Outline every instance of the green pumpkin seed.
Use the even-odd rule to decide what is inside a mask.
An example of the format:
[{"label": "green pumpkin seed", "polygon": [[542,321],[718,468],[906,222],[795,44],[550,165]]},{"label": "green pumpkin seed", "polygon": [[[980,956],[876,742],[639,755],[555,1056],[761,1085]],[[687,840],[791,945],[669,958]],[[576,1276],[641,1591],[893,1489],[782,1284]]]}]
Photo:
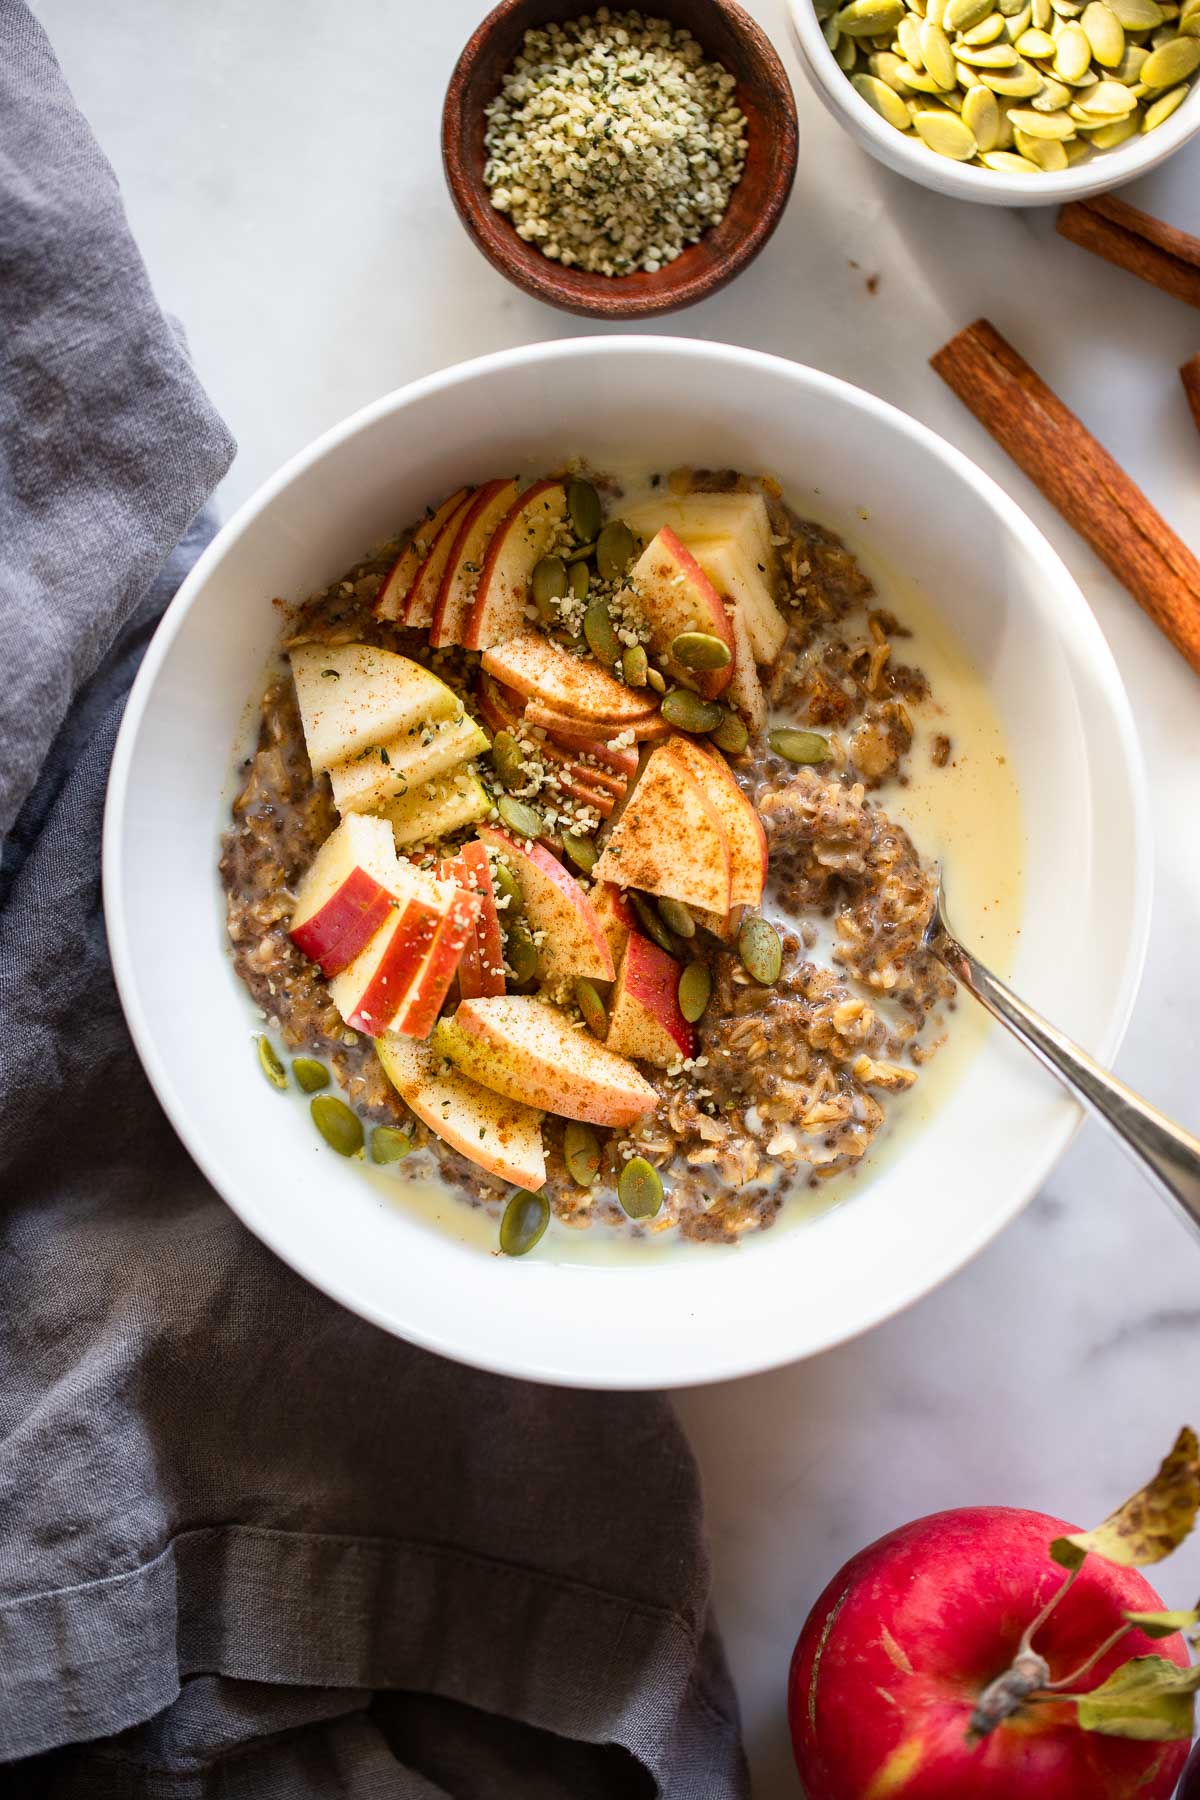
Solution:
[{"label": "green pumpkin seed", "polygon": [[[1136,134],[1139,129],[1139,116],[1136,111],[1125,118],[1106,125],[1089,133],[1087,139],[1077,139],[1075,144],[1082,144],[1085,150],[1090,146],[1104,150],[1114,148]],[[1068,159],[1075,145],[1067,145]]]},{"label": "green pumpkin seed", "polygon": [[508,794],[500,796],[497,805],[497,810],[502,821],[517,838],[532,840],[537,839],[543,833],[543,822],[539,813],[532,807]]},{"label": "green pumpkin seed", "polygon": [[531,593],[542,624],[550,624],[556,621],[559,609],[554,602],[562,599],[567,592],[568,580],[566,565],[561,556],[553,555],[542,558],[535,566],[531,580]]},{"label": "green pumpkin seed", "polygon": [[691,671],[714,671],[727,667],[732,659],[728,644],[718,637],[701,632],[692,631],[679,634],[672,640],[669,653],[672,659]]},{"label": "green pumpkin seed", "polygon": [[950,41],[942,27],[927,20],[921,27],[921,52],[925,67],[943,89],[953,89],[956,83],[955,57],[950,45]]},{"label": "green pumpkin seed", "polygon": [[1153,30],[1163,23],[1165,15],[1156,0],[1108,0],[1112,10],[1125,31]]},{"label": "green pumpkin seed", "polygon": [[299,1086],[305,1093],[312,1093],[322,1090],[330,1084],[331,1076],[325,1065],[317,1059],[308,1057],[301,1057],[293,1060],[292,1070]]},{"label": "green pumpkin seed", "polygon": [[1081,26],[1073,21],[1067,23],[1058,34],[1054,70],[1065,82],[1073,83],[1087,73],[1091,59],[1091,46]]},{"label": "green pumpkin seed", "polygon": [[914,70],[923,70],[925,66],[921,45],[921,21],[914,15],[910,15],[903,19],[897,29],[896,41],[900,53]]},{"label": "green pumpkin seed", "polygon": [[657,901],[657,909],[668,930],[685,939],[694,937],[696,930],[695,920],[686,905],[676,899],[669,897],[660,897]]},{"label": "green pumpkin seed", "polygon": [[579,1187],[590,1188],[598,1177],[601,1159],[601,1148],[597,1133],[588,1125],[578,1121],[567,1121],[564,1135],[564,1157],[569,1174]]},{"label": "green pumpkin seed", "polygon": [[1150,90],[1165,90],[1189,78],[1200,66],[1200,37],[1177,37],[1153,50],[1141,69],[1140,80]]},{"label": "green pumpkin seed", "polygon": [[982,85],[976,85],[969,88],[964,96],[962,118],[973,134],[981,152],[994,148],[999,138],[1001,119],[999,104],[991,91]]},{"label": "green pumpkin seed", "polygon": [[[1067,161],[1068,167],[1090,155],[1091,146],[1086,139],[1077,138],[1070,141],[1063,146]],[[1111,130],[1111,126],[1104,129]]]},{"label": "green pumpkin seed", "polygon": [[567,503],[570,520],[577,539],[582,542],[594,539],[600,530],[602,522],[602,508],[598,493],[591,483],[581,479],[572,479],[567,486]]},{"label": "green pumpkin seed", "polygon": [[573,597],[577,602],[586,601],[590,583],[590,573],[585,562],[580,561],[571,563],[568,572],[570,590]]},{"label": "green pumpkin seed", "polygon": [[1070,104],[1072,97],[1072,88],[1046,74],[1041,92],[1030,98],[1029,104],[1032,109],[1039,112],[1058,112]]},{"label": "green pumpkin seed", "polygon": [[353,1157],[363,1149],[364,1133],[361,1120],[344,1102],[332,1095],[320,1094],[310,1103],[310,1114],[318,1130],[329,1146],[342,1156]]},{"label": "green pumpkin seed", "polygon": [[849,37],[875,37],[894,30],[906,14],[902,0],[851,0],[850,4],[841,8],[833,17],[839,33]]},{"label": "green pumpkin seed", "polygon": [[1140,72],[1150,52],[1141,45],[1128,45],[1119,64],[1111,71],[1112,78],[1131,85],[1140,81]]},{"label": "green pumpkin seed", "polygon": [[601,1041],[607,1037],[609,1022],[606,1006],[596,986],[589,980],[581,978],[574,982],[573,989],[575,1000],[590,1032]]},{"label": "green pumpkin seed", "polygon": [[606,601],[598,597],[589,604],[584,619],[584,636],[594,656],[607,667],[613,667],[621,656],[621,646],[614,629]]},{"label": "green pumpkin seed", "polygon": [[508,925],[505,948],[505,959],[512,972],[512,982],[515,987],[522,987],[533,980],[536,975],[538,966],[538,953],[529,929],[523,920],[517,919]]},{"label": "green pumpkin seed", "polygon": [[662,1180],[654,1166],[641,1156],[635,1156],[624,1164],[618,1182],[618,1198],[623,1209],[630,1218],[637,1220],[653,1218],[660,1212],[664,1196]]},{"label": "green pumpkin seed", "polygon": [[[949,0],[942,13],[941,24],[948,33],[968,31],[982,22],[993,10],[993,0]],[[1002,4],[999,9],[1002,13],[1005,9]]]},{"label": "green pumpkin seed", "polygon": [[644,932],[662,949],[678,960],[684,955],[683,947],[678,940],[667,928],[656,910],[644,896],[635,891],[627,890],[626,895]]},{"label": "green pumpkin seed", "polygon": [[834,57],[843,72],[848,73],[853,69],[857,60],[857,49],[856,40],[850,36],[841,35],[837,37],[834,49]]},{"label": "green pumpkin seed", "polygon": [[719,725],[711,733],[711,741],[727,754],[736,755],[744,751],[749,743],[749,732],[744,722],[736,713],[727,710]]},{"label": "green pumpkin seed", "polygon": [[703,1014],[711,998],[712,980],[710,970],[703,962],[693,961],[682,971],[677,989],[678,1004],[685,1020],[691,1023],[697,1022]]},{"label": "green pumpkin seed", "polygon": [[384,1126],[376,1126],[372,1132],[370,1142],[371,1160],[377,1164],[390,1164],[401,1160],[409,1154],[413,1147],[411,1137],[398,1129]]},{"label": "green pumpkin seed", "polygon": [[503,1254],[512,1257],[523,1256],[535,1247],[545,1232],[550,1218],[550,1203],[543,1192],[532,1194],[518,1189],[509,1199],[500,1224],[499,1245]]},{"label": "green pumpkin seed", "polygon": [[1046,172],[1060,172],[1068,167],[1066,145],[1063,141],[1032,137],[1017,128],[1013,134],[1017,152]]},{"label": "green pumpkin seed", "polygon": [[743,921],[738,934],[738,952],[743,965],[755,981],[765,986],[773,985],[779,979],[782,963],[782,944],[778,933],[769,922],[756,915]]},{"label": "green pumpkin seed", "polygon": [[641,688],[647,684],[648,666],[648,657],[645,649],[641,644],[625,647],[621,657],[622,673],[627,684],[632,687]]},{"label": "green pumpkin seed", "polygon": [[959,62],[973,68],[1002,70],[1016,67],[1020,60],[1016,48],[1007,44],[991,44],[978,49],[958,47],[955,53]]},{"label": "green pumpkin seed", "polygon": [[1118,66],[1125,50],[1125,34],[1119,20],[1105,0],[1090,0],[1080,19],[1080,25],[1088,39],[1095,61],[1105,67],[1112,68]]},{"label": "green pumpkin seed", "polygon": [[570,831],[563,831],[561,835],[562,847],[569,860],[584,874],[590,874],[600,854],[592,839]]},{"label": "green pumpkin seed", "polygon": [[597,538],[596,553],[597,568],[602,581],[614,581],[624,574],[633,558],[636,546],[632,531],[623,520],[614,520],[605,525]]},{"label": "green pumpkin seed", "polygon": [[938,154],[953,160],[967,161],[976,155],[978,148],[973,135],[960,119],[949,113],[924,110],[913,116],[913,127],[924,143]]},{"label": "green pumpkin seed", "polygon": [[[899,95],[903,94],[903,86],[898,77],[898,71],[904,66],[901,57],[890,51],[874,53],[868,59],[868,66],[872,75],[879,81]],[[864,94],[863,98],[870,98]],[[907,129],[906,125],[900,129]]]},{"label": "green pumpkin seed", "polygon": [[771,749],[786,760],[798,764],[816,764],[828,760],[830,752],[827,738],[815,732],[786,728],[781,728],[768,732],[768,742]]},{"label": "green pumpkin seed", "polygon": [[909,129],[909,116],[900,95],[889,85],[875,75],[857,74],[851,77],[852,84],[861,97],[888,123],[898,130],[905,131]]},{"label": "green pumpkin seed", "polygon": [[1012,108],[1009,112],[1009,118],[1014,130],[1031,138],[1064,141],[1075,135],[1075,125],[1066,113],[1040,113],[1030,109]]},{"label": "green pumpkin seed", "polygon": [[286,1070],[266,1035],[260,1035],[256,1041],[256,1051],[259,1065],[265,1077],[278,1090],[286,1089],[288,1082]]},{"label": "green pumpkin seed", "polygon": [[897,78],[907,90],[940,98],[944,92],[933,77],[926,72],[918,70],[912,64],[904,63],[897,72]]},{"label": "green pumpkin seed", "polygon": [[[1147,108],[1141,127],[1143,133],[1153,130],[1173,114],[1187,96],[1189,89],[1185,84],[1160,96]],[[1093,143],[1097,142],[1099,134],[1093,134]]]},{"label": "green pumpkin seed", "polygon": [[665,694],[667,685],[664,675],[656,668],[648,667],[646,677],[647,686],[660,695]]},{"label": "green pumpkin seed", "polygon": [[509,866],[503,859],[498,857],[490,862],[493,885],[497,898],[508,901],[505,909],[510,916],[520,908],[523,897],[519,882]]},{"label": "green pumpkin seed", "polygon": [[525,754],[516,736],[504,729],[496,733],[492,743],[491,752],[494,770],[498,779],[504,787],[509,789],[525,784],[526,777],[522,767]]},{"label": "green pumpkin seed", "polygon": [[715,730],[724,717],[724,709],[714,701],[706,700],[689,689],[677,688],[665,695],[661,706],[662,715],[669,723],[694,734],[703,734]]},{"label": "green pumpkin seed", "polygon": [[998,172],[1014,174],[1037,174],[1041,172],[1036,164],[1021,155],[1005,151],[992,151],[982,155],[981,160],[985,166]]},{"label": "green pumpkin seed", "polygon": [[1035,66],[1021,59],[1013,70],[999,70],[985,69],[976,71],[980,81],[995,92],[1007,98],[1031,98],[1041,90],[1043,83],[1042,75]]},{"label": "green pumpkin seed", "polygon": [[1069,118],[1076,119],[1082,114],[1087,122],[1103,123],[1126,116],[1136,106],[1136,100],[1130,88],[1113,80],[1103,80],[1086,90],[1082,99],[1068,108]]}]

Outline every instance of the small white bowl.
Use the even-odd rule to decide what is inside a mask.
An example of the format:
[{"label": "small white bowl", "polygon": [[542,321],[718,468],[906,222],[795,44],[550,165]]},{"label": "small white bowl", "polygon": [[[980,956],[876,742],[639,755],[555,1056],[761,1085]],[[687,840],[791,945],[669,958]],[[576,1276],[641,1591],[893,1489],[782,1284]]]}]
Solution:
[{"label": "small white bowl", "polygon": [[885,1318],[953,1273],[1019,1211],[1047,1176],[1078,1124],[1077,1108],[996,1028],[929,1120],[862,1176],[841,1207],[810,1223],[780,1224],[733,1247],[651,1245],[619,1262],[583,1261],[580,1233],[554,1226],[529,1258],[494,1255],[495,1225],[472,1237],[462,1201],[446,1198],[441,1224],[416,1211],[386,1174],[336,1156],[311,1127],[302,1095],[272,1091],[256,1066],[252,1033],[262,1028],[230,967],[216,864],[231,791],[233,751],[281,628],[272,596],[304,597],[439,494],[502,469],[550,467],[570,455],[663,469],[695,460],[774,472],[796,506],[848,535],[851,546],[912,582],[951,622],[998,708],[1025,808],[1022,929],[1011,972],[1016,988],[1102,1058],[1115,1053],[1137,987],[1149,918],[1147,811],[1138,744],[1118,671],[1082,595],[1050,545],[998,486],[931,431],[877,399],[825,374],[749,350],[677,339],[614,336],[519,347],[428,377],[365,408],[292,459],[225,527],[183,585],[154,639],[130,697],[113,763],[104,841],[105,909],[116,977],[136,1046],[165,1109],[196,1161],[246,1224],[306,1278],[384,1329],[471,1364],[531,1379],[616,1388],[679,1386],[758,1370],[816,1352]]},{"label": "small white bowl", "polygon": [[806,74],[820,101],[863,147],[888,167],[939,193],[988,204],[1024,207],[1058,205],[1108,191],[1153,171],[1200,130],[1200,78],[1193,80],[1190,93],[1170,118],[1150,134],[1138,135],[1111,151],[1099,152],[1085,162],[1061,172],[1045,172],[1035,176],[1010,175],[952,161],[928,149],[913,133],[900,132],[886,123],[856,91],[826,43],[811,0],[790,0],[791,17]]}]

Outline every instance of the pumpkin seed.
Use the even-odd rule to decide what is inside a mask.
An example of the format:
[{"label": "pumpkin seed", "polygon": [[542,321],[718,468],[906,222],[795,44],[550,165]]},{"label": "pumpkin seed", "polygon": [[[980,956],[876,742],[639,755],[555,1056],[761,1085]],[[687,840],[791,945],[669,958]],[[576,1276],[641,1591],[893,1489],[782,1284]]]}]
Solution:
[{"label": "pumpkin seed", "polygon": [[1047,75],[1041,92],[1030,99],[1030,105],[1033,110],[1041,112],[1058,112],[1070,103],[1072,96],[1072,88]]},{"label": "pumpkin seed", "polygon": [[259,1065],[265,1077],[276,1089],[283,1090],[288,1086],[287,1074],[282,1062],[266,1035],[260,1035],[256,1041],[256,1048]]},{"label": "pumpkin seed", "polygon": [[958,61],[971,67],[998,70],[1015,68],[1020,60],[1017,50],[1009,44],[991,44],[975,50],[964,46],[956,47],[955,54]]},{"label": "pumpkin seed", "polygon": [[643,895],[635,891],[627,890],[627,897],[645,933],[662,949],[678,960],[684,953],[683,947],[668,929],[655,909]]},{"label": "pumpkin seed", "polygon": [[1032,137],[1017,128],[1014,134],[1015,145],[1018,152],[1045,172],[1059,172],[1067,168],[1068,162],[1065,143],[1061,141]]},{"label": "pumpkin seed", "polygon": [[[947,32],[966,32],[982,22],[993,11],[993,0],[949,0],[944,9],[941,23]],[[1002,13],[1005,9],[1002,4],[999,9]]]},{"label": "pumpkin seed", "polygon": [[602,1040],[607,1037],[609,1022],[607,1010],[598,989],[590,980],[579,978],[574,982],[573,991],[576,1002],[590,1032],[596,1037]]},{"label": "pumpkin seed", "polygon": [[981,152],[994,148],[999,138],[1001,117],[999,105],[994,94],[987,88],[981,85],[969,87],[964,97],[962,118],[973,134]]},{"label": "pumpkin seed", "polygon": [[585,874],[589,874],[598,859],[599,853],[593,840],[570,831],[563,831],[561,835],[562,846],[569,860]]},{"label": "pumpkin seed", "polygon": [[1064,81],[1073,82],[1083,76],[1088,70],[1091,59],[1091,49],[1088,39],[1081,26],[1069,21],[1058,35],[1054,70]]},{"label": "pumpkin seed", "polygon": [[696,734],[703,734],[713,730],[722,722],[725,710],[714,701],[704,699],[689,689],[676,687],[664,696],[661,709],[663,717],[671,724],[683,730]]},{"label": "pumpkin seed", "polygon": [[978,25],[962,34],[963,42],[973,47],[978,47],[994,41],[1005,31],[1005,20],[1002,14],[997,11],[992,13]]},{"label": "pumpkin seed", "polygon": [[921,50],[925,67],[943,89],[952,89],[956,83],[955,57],[950,45],[950,41],[942,27],[927,20],[921,27]]},{"label": "pumpkin seed", "polygon": [[550,1218],[550,1203],[543,1192],[533,1194],[518,1189],[508,1201],[500,1224],[499,1243],[502,1254],[512,1257],[523,1256],[535,1247],[545,1232]]},{"label": "pumpkin seed", "polygon": [[737,940],[739,956],[746,971],[761,985],[771,986],[779,979],[782,963],[782,944],[778,933],[769,922],[759,916],[751,916],[741,924]]},{"label": "pumpkin seed", "polygon": [[1135,107],[1136,101],[1129,87],[1113,80],[1103,80],[1085,92],[1085,97],[1067,110],[1074,119],[1081,111],[1090,122],[1108,122],[1115,118],[1123,117]]},{"label": "pumpkin seed", "polygon": [[904,63],[897,73],[898,80],[902,81],[906,88],[918,93],[923,93],[940,98],[944,92],[933,77],[924,71],[916,69],[912,64]]},{"label": "pumpkin seed", "polygon": [[522,987],[535,978],[538,965],[538,952],[528,927],[522,919],[517,919],[508,925],[505,949],[505,959],[512,972],[513,986]]},{"label": "pumpkin seed", "polygon": [[564,1135],[564,1157],[569,1174],[579,1187],[591,1188],[599,1173],[601,1158],[601,1150],[597,1133],[588,1125],[578,1121],[567,1121]]},{"label": "pumpkin seed", "polygon": [[1036,164],[1021,155],[1005,151],[992,151],[984,154],[981,159],[986,167],[1004,173],[1037,174],[1041,172]]},{"label": "pumpkin seed", "polygon": [[292,1070],[299,1086],[305,1093],[314,1093],[323,1089],[329,1085],[331,1079],[329,1071],[323,1063],[314,1058],[301,1057],[293,1060]]},{"label": "pumpkin seed", "polygon": [[690,631],[679,634],[672,640],[669,653],[672,659],[691,671],[715,671],[726,667],[732,659],[729,647],[720,637],[697,631]]},{"label": "pumpkin seed", "polygon": [[1111,149],[1126,141],[1139,131],[1139,116],[1136,111],[1122,118],[1091,132],[1087,140],[1076,140],[1101,149]]},{"label": "pumpkin seed", "polygon": [[[660,1212],[664,1196],[662,1180],[657,1170],[644,1158],[637,1155],[624,1164],[618,1182],[618,1196],[621,1206],[629,1217],[636,1220],[653,1218]],[[864,0],[855,0],[860,5]]]},{"label": "pumpkin seed", "polygon": [[568,578],[571,594],[576,601],[586,601],[590,583],[590,574],[586,562],[580,560],[570,564],[568,572]]},{"label": "pumpkin seed", "polygon": [[627,684],[632,687],[639,688],[646,686],[648,671],[648,658],[644,646],[638,644],[624,648],[621,658],[622,673]]},{"label": "pumpkin seed", "polygon": [[849,37],[872,37],[894,30],[904,16],[905,10],[902,0],[851,0],[850,4],[841,8],[834,16],[838,32]]},{"label": "pumpkin seed", "polygon": [[531,580],[532,597],[542,624],[551,624],[558,618],[558,609],[555,602],[565,596],[568,584],[566,565],[561,556],[552,555],[543,558],[535,565]]},{"label": "pumpkin seed", "polygon": [[665,694],[667,685],[664,675],[657,669],[649,667],[646,674],[646,682],[651,689],[660,695]]},{"label": "pumpkin seed", "polygon": [[497,857],[490,865],[492,879],[497,898],[506,900],[508,904],[506,909],[510,915],[520,908],[522,901],[522,893],[519,882],[506,862]]},{"label": "pumpkin seed", "polygon": [[612,581],[624,574],[634,556],[635,542],[632,531],[624,521],[616,520],[605,525],[598,536],[596,550],[597,569],[602,580]]},{"label": "pumpkin seed", "polygon": [[577,539],[582,543],[596,538],[602,526],[602,508],[597,490],[590,482],[577,478],[570,481],[567,488],[567,503],[570,520]]},{"label": "pumpkin seed", "polygon": [[1009,118],[1015,130],[1031,138],[1062,141],[1075,136],[1075,125],[1066,113],[1041,113],[1031,110],[1012,108],[1009,112]]},{"label": "pumpkin seed", "polygon": [[695,920],[686,905],[676,899],[664,896],[657,899],[657,910],[669,930],[685,940],[695,936],[696,930]]},{"label": "pumpkin seed", "polygon": [[817,764],[829,759],[829,746],[827,738],[818,733],[788,728],[780,728],[768,732],[768,742],[771,749],[786,760],[798,764]]},{"label": "pumpkin seed", "polygon": [[1031,11],[1031,22],[1035,28],[1046,30],[1054,17],[1049,0],[1032,0]]},{"label": "pumpkin seed", "polygon": [[1005,23],[1005,29],[1003,35],[1003,41],[1011,46],[1015,47],[1016,42],[1032,25],[1032,6],[1026,6],[1019,14]]},{"label": "pumpkin seed", "polygon": [[709,968],[702,961],[692,961],[681,973],[677,993],[679,1008],[688,1023],[695,1023],[701,1018],[711,998],[712,979]]},{"label": "pumpkin seed", "polygon": [[908,112],[898,93],[881,79],[873,75],[856,74],[851,77],[852,84],[861,97],[888,123],[898,130],[905,131],[909,128]]},{"label": "pumpkin seed", "polygon": [[[897,73],[904,66],[901,57],[888,51],[875,53],[868,58],[868,67],[875,78],[897,94],[902,94],[903,89]],[[870,96],[864,93],[863,97],[870,101]],[[907,118],[905,124],[901,129],[907,129]],[[854,77],[855,82],[862,78]]]},{"label": "pumpkin seed", "polygon": [[535,840],[543,833],[543,822],[537,810],[509,794],[504,794],[498,799],[497,808],[500,818],[517,838]]},{"label": "pumpkin seed", "polygon": [[[1141,127],[1143,133],[1153,130],[1171,116],[1182,103],[1189,91],[1186,85],[1182,85],[1158,97],[1147,107]],[[1093,136],[1093,142],[1097,142],[1097,136]]]},{"label": "pumpkin seed", "polygon": [[712,742],[723,751],[731,755],[737,755],[745,750],[749,741],[749,733],[746,724],[736,713],[726,710],[720,723],[710,734]]},{"label": "pumpkin seed", "polygon": [[1112,78],[1131,85],[1140,81],[1140,71],[1150,53],[1147,49],[1138,45],[1128,45],[1119,64],[1111,72]]},{"label": "pumpkin seed", "polygon": [[921,23],[915,15],[909,14],[901,22],[898,28],[896,41],[900,52],[914,70],[922,70],[924,66],[921,44]]},{"label": "pumpkin seed", "polygon": [[853,37],[843,35],[837,37],[834,49],[834,57],[842,71],[848,74],[853,68],[857,60],[857,45]]},{"label": "pumpkin seed", "polygon": [[1150,90],[1166,90],[1187,79],[1200,67],[1200,37],[1175,37],[1152,51],[1141,70],[1140,81]]},{"label": "pumpkin seed", "polygon": [[1043,84],[1043,78],[1037,67],[1020,58],[1014,68],[1002,70],[985,68],[978,71],[979,80],[995,92],[1010,98],[1022,98],[1031,97],[1040,91]]},{"label": "pumpkin seed", "polygon": [[572,567],[579,562],[585,562],[595,553],[597,539],[593,538],[586,542],[578,544],[565,552],[568,568]]},{"label": "pumpkin seed", "polygon": [[1113,68],[1120,63],[1125,47],[1125,34],[1118,18],[1104,0],[1090,0],[1080,18],[1080,25],[1088,39],[1094,60],[1106,68]]},{"label": "pumpkin seed", "polygon": [[318,1130],[329,1146],[340,1155],[351,1158],[363,1149],[364,1135],[362,1122],[349,1106],[335,1096],[322,1094],[314,1098],[310,1105],[310,1114]]},{"label": "pumpkin seed", "polygon": [[1022,56],[1035,58],[1052,57],[1056,50],[1056,39],[1047,32],[1030,27],[1016,41],[1015,48]]},{"label": "pumpkin seed", "polygon": [[589,604],[584,619],[584,636],[594,656],[605,666],[612,667],[620,658],[621,646],[613,626],[607,603],[603,598],[595,598]]},{"label": "pumpkin seed", "polygon": [[1125,31],[1152,30],[1163,23],[1164,15],[1156,0],[1109,0],[1112,10]]},{"label": "pumpkin seed", "polygon": [[376,1126],[372,1132],[370,1142],[371,1160],[377,1164],[390,1164],[401,1160],[409,1154],[413,1146],[411,1137],[397,1129],[384,1126]]},{"label": "pumpkin seed", "polygon": [[503,786],[510,789],[524,784],[526,777],[522,766],[525,754],[515,734],[502,729],[494,737],[491,749],[493,765],[497,777]]}]

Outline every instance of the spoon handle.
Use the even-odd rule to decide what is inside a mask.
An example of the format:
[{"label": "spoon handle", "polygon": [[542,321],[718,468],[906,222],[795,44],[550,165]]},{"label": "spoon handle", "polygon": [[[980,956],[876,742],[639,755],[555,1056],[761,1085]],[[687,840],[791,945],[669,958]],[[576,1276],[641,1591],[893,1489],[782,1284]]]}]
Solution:
[{"label": "spoon handle", "polygon": [[944,929],[935,935],[931,947],[958,981],[1013,1033],[1124,1146],[1159,1190],[1182,1208],[1195,1227],[1200,1231],[1200,1139],[1180,1127],[1095,1062],[1086,1052],[1034,1011]]}]

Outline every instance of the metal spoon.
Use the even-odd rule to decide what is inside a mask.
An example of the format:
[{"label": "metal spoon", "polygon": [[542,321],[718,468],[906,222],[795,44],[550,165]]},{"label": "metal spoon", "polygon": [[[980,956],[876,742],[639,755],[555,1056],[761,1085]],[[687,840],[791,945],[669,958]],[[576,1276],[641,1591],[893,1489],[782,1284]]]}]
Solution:
[{"label": "metal spoon", "polygon": [[1072,1095],[1109,1129],[1159,1190],[1181,1208],[1195,1227],[1200,1230],[1200,1139],[1178,1126],[1099,1065],[1087,1053],[1039,1015],[961,945],[946,921],[939,871],[934,912],[925,936],[925,944],[963,986],[1059,1079]]}]

